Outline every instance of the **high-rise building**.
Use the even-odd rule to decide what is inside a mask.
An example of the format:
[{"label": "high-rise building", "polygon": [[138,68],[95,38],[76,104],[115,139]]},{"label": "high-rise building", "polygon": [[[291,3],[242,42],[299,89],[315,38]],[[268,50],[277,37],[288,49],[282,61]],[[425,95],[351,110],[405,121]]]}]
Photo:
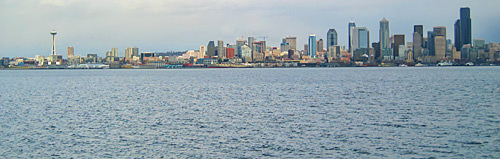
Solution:
[{"label": "high-rise building", "polygon": [[286,38],[283,38],[282,41],[281,45],[280,43],[280,48],[281,52],[288,52],[289,48],[289,44],[286,42]]},{"label": "high-rise building", "polygon": [[248,45],[252,50],[252,54],[255,49],[254,42],[255,42],[255,38],[253,37],[248,37]]},{"label": "high-rise building", "polygon": [[202,45],[201,45],[199,49],[201,55],[206,56],[206,47]]},{"label": "high-rise building", "polygon": [[222,40],[218,40],[217,50],[215,51],[218,53],[216,53],[219,58],[225,58],[226,56],[226,51],[224,46],[224,42]]},{"label": "high-rise building", "polygon": [[308,51],[309,55],[311,58],[315,58],[316,56],[317,49],[316,44],[316,36],[315,34],[311,34],[309,35],[308,44]]},{"label": "high-rise building", "polygon": [[229,59],[234,59],[235,55],[235,49],[233,48],[226,48],[226,57]]},{"label": "high-rise building", "polygon": [[242,37],[241,39],[236,40],[236,50],[235,52],[236,56],[240,57],[240,58],[242,57],[241,52],[241,46],[245,45],[246,41],[246,39],[245,41]]},{"label": "high-rise building", "polygon": [[125,61],[130,62],[131,62],[132,58],[132,48],[129,47],[125,49]]},{"label": "high-rise building", "polygon": [[329,51],[330,47],[336,45],[338,45],[338,40],[337,33],[335,29],[329,29],[327,33],[327,51]]},{"label": "high-rise building", "polygon": [[472,36],[470,12],[470,8],[468,7],[462,7],[464,8],[460,8],[460,19],[456,21],[455,26],[455,36],[457,36],[460,38],[455,38],[455,44],[458,51],[463,45],[467,44],[471,44],[472,40]]},{"label": "high-rise building", "polygon": [[352,41],[353,39],[352,38],[353,30],[356,26],[354,21],[350,21],[348,25],[348,42],[349,40],[348,48],[349,52],[353,53],[352,52],[353,49],[352,48],[353,41]]},{"label": "high-rise building", "polygon": [[252,52],[251,48],[246,45],[243,45],[241,48],[242,53],[241,57],[244,63],[245,62],[252,62]]},{"label": "high-rise building", "polygon": [[116,57],[118,57],[118,48],[112,48],[111,55],[111,56]]},{"label": "high-rise building", "polygon": [[394,38],[394,41],[392,47],[394,52],[394,56],[396,57],[401,56],[399,55],[404,53],[400,52],[399,46],[402,45],[404,46],[405,44],[405,35],[403,34],[395,34],[393,40]]},{"label": "high-rise building", "polygon": [[68,57],[68,59],[72,59],[74,56],[74,48],[71,46],[70,45],[67,49]]},{"label": "high-rise building", "polygon": [[308,57],[309,53],[309,45],[308,44],[304,44],[304,46],[303,55],[307,55]]},{"label": "high-rise building", "polygon": [[324,44],[323,39],[321,39],[317,40],[316,44],[317,42],[316,47],[317,45],[316,51],[319,52],[323,52],[324,49],[323,44]]},{"label": "high-rise building", "polygon": [[383,18],[380,22],[379,38],[379,42],[381,46],[380,48],[382,49],[386,49],[391,48],[391,45],[389,40],[390,36],[389,27],[389,21],[385,18]]},{"label": "high-rise building", "polygon": [[424,43],[423,34],[423,25],[414,25],[413,40],[413,51],[412,56],[413,54],[413,59],[414,61],[418,61],[423,55],[423,47]]},{"label": "high-rise building", "polygon": [[296,37],[286,37],[285,40],[286,38],[286,43],[288,43],[289,47],[289,49],[293,50],[297,50],[296,39]]},{"label": "high-rise building", "polygon": [[135,47],[133,47],[132,50],[132,57],[135,57],[133,56],[138,57],[139,57],[139,48]]},{"label": "high-rise building", "polygon": [[445,36],[436,36],[433,38],[434,42],[434,51],[433,51],[435,55],[437,61],[438,60],[444,58],[446,54],[446,41]]},{"label": "high-rise building", "polygon": [[207,56],[211,57],[216,56],[216,50],[215,46],[214,41],[209,41],[208,45],[207,46]]},{"label": "high-rise building", "polygon": [[370,46],[369,45],[369,30],[365,27],[354,27],[352,30],[352,51],[351,55],[352,54],[351,58],[355,60],[359,60],[360,59],[362,55],[368,55]]}]

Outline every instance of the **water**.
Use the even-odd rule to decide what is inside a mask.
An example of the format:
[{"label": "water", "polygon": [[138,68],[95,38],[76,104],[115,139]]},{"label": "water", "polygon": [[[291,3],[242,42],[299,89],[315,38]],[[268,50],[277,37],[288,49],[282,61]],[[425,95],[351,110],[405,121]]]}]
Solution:
[{"label": "water", "polygon": [[266,158],[270,157],[285,158],[426,158],[430,157],[445,158],[500,158],[500,67],[449,67],[443,68],[431,67],[427,68],[309,68],[245,69],[130,70],[0,70],[0,158],[184,158]]}]

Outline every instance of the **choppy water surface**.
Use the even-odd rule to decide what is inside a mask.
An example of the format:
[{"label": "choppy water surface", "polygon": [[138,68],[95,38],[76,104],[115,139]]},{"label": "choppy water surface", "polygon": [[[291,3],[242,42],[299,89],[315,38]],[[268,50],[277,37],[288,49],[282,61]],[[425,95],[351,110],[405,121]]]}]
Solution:
[{"label": "choppy water surface", "polygon": [[423,157],[454,158],[500,158],[500,67],[455,67],[433,68],[322,68],[236,69],[148,70],[32,70],[0,71],[0,158],[109,158],[156,158],[165,157],[238,158],[242,157],[259,158],[275,157],[310,158],[329,158],[333,157],[356,158],[419,158]]}]

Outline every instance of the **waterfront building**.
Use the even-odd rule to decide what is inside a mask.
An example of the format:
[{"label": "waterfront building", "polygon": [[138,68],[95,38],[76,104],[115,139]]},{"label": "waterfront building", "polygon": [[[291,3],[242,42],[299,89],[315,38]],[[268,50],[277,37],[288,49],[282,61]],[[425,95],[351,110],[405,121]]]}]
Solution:
[{"label": "waterfront building", "polygon": [[248,45],[245,45],[241,46],[241,48],[242,53],[241,57],[244,63],[245,62],[252,62],[252,50],[249,46],[248,48]]}]

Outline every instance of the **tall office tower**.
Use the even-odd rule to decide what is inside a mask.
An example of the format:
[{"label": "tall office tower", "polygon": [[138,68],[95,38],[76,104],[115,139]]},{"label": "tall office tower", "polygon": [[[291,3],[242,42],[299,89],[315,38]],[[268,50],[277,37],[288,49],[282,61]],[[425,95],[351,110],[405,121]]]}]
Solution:
[{"label": "tall office tower", "polygon": [[209,42],[207,46],[207,56],[212,57],[217,55],[215,54],[216,50],[215,46],[214,41],[209,41]]},{"label": "tall office tower", "polygon": [[217,56],[220,58],[225,58],[226,56],[225,51],[224,44],[222,40],[218,40],[217,51]]},{"label": "tall office tower", "polygon": [[365,27],[356,27],[352,29],[352,48],[352,59],[357,60],[359,60],[360,59],[362,55],[367,54],[368,56],[370,47],[369,44],[369,30]]},{"label": "tall office tower", "polygon": [[400,50],[399,47],[401,45],[405,45],[405,35],[403,34],[395,34],[394,37],[394,44],[392,48],[393,48],[395,58],[396,57],[398,57],[404,53],[398,51]]},{"label": "tall office tower", "polygon": [[423,51],[422,51],[424,43],[423,34],[423,25],[414,25],[413,40],[413,60],[416,61],[423,56]]},{"label": "tall office tower", "polygon": [[253,37],[248,37],[248,45],[252,50],[252,54],[255,49],[254,42],[255,42],[255,38]]},{"label": "tall office tower", "polygon": [[303,56],[304,55],[309,55],[309,45],[308,44],[304,44]]},{"label": "tall office tower", "polygon": [[242,57],[241,52],[241,48],[244,44],[245,46],[246,41],[246,39],[245,41],[242,37],[241,39],[236,40],[236,50],[235,52],[236,56],[240,57],[240,58]]},{"label": "tall office tower", "polygon": [[337,33],[335,29],[329,29],[327,33],[327,51],[330,51],[330,47],[336,45],[338,45],[338,42]]},{"label": "tall office tower", "polygon": [[139,48],[135,47],[133,47],[132,50],[132,57],[137,56],[135,57],[139,57]]},{"label": "tall office tower", "polygon": [[111,55],[113,57],[118,57],[118,49],[116,48],[112,48]]},{"label": "tall office tower", "polygon": [[391,48],[389,38],[390,38],[389,25],[389,21],[384,18],[380,21],[379,39],[379,42],[381,46],[380,48],[382,49],[386,49]]},{"label": "tall office tower", "polygon": [[316,44],[317,42],[316,47],[317,47],[316,50],[318,52],[323,52],[324,48],[323,47],[323,43],[324,45],[323,39],[321,39],[317,40]]},{"label": "tall office tower", "polygon": [[380,61],[381,59],[380,44],[381,43],[375,42],[372,43],[372,47],[374,50],[374,56],[375,60]]},{"label": "tall office tower", "polygon": [[289,44],[286,42],[286,38],[283,38],[281,43],[280,46],[280,51],[283,52],[288,52],[289,48]]},{"label": "tall office tower", "polygon": [[388,48],[391,48],[390,36],[389,27],[389,21],[385,18],[384,18],[380,21],[379,36],[380,50],[381,53],[384,58],[384,60],[388,60],[393,58],[394,57],[393,52]]},{"label": "tall office tower", "polygon": [[74,56],[74,48],[71,46],[70,45],[67,49],[68,55],[68,59],[72,59]]},{"label": "tall office tower", "polygon": [[58,33],[54,30],[49,33],[52,35],[52,51],[51,52],[52,56],[55,56],[56,55],[55,44],[55,35]]},{"label": "tall office tower", "polygon": [[[442,26],[437,26],[439,27],[434,27],[432,32],[432,36],[430,40],[431,41],[431,46],[429,49],[432,55],[436,57],[436,60],[440,60],[438,59],[443,58],[446,56],[446,46],[447,48],[446,41],[446,27]],[[431,50],[432,48],[432,52]]]},{"label": "tall office tower", "polygon": [[461,41],[460,49],[462,45],[468,44],[472,44],[471,26],[470,9],[471,8],[465,7],[461,8],[460,9],[460,43]]},{"label": "tall office tower", "polygon": [[454,36],[455,48],[456,46],[457,50],[459,50],[462,48],[459,46],[462,46],[460,34],[460,19],[457,19],[454,25]]},{"label": "tall office tower", "polygon": [[424,56],[435,56],[434,49],[434,35],[433,31],[428,31],[427,34],[427,39],[426,46],[424,50],[428,51],[426,52],[424,52]]},{"label": "tall office tower", "polygon": [[348,47],[348,51],[352,53],[352,39],[353,35],[352,37],[353,30],[356,26],[354,21],[350,21],[348,25],[348,44],[349,42]]},{"label": "tall office tower", "polygon": [[200,54],[203,56],[206,56],[206,47],[202,45],[199,47]]},{"label": "tall office tower", "polygon": [[130,62],[131,62],[132,56],[132,48],[129,47],[125,49],[125,61]]},{"label": "tall office tower", "polygon": [[285,40],[286,38],[286,43],[288,43],[289,47],[289,49],[293,50],[297,50],[296,39],[296,37],[286,37]]},{"label": "tall office tower", "polygon": [[316,56],[317,49],[316,44],[316,36],[315,34],[311,34],[309,35],[308,44],[308,53],[311,58],[315,58]]}]

